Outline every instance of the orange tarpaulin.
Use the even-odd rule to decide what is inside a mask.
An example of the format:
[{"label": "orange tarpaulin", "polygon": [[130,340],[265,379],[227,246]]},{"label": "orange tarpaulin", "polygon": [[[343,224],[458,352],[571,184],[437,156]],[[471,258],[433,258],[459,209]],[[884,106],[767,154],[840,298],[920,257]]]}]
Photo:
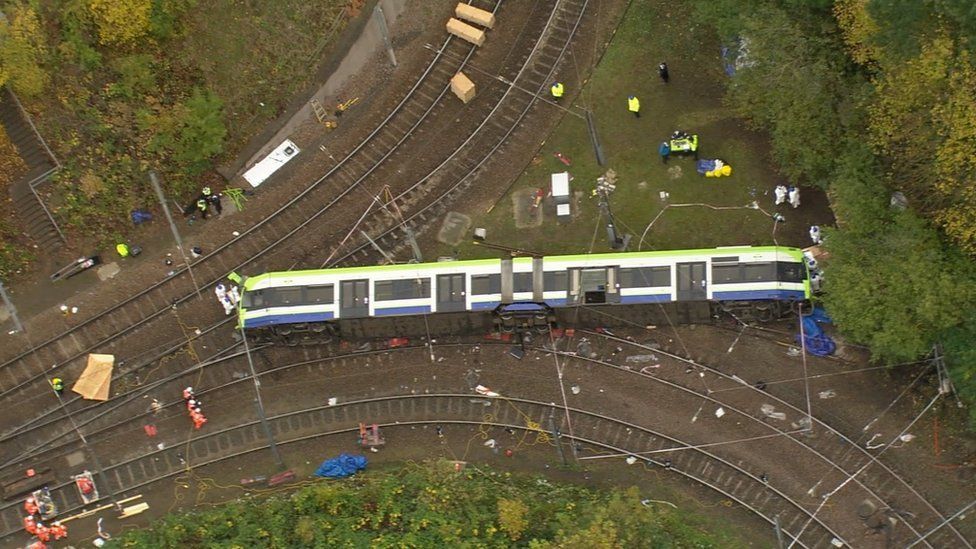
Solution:
[{"label": "orange tarpaulin", "polygon": [[86,368],[71,389],[86,399],[103,401],[108,400],[112,373],[115,359],[114,355],[98,354],[89,354]]}]

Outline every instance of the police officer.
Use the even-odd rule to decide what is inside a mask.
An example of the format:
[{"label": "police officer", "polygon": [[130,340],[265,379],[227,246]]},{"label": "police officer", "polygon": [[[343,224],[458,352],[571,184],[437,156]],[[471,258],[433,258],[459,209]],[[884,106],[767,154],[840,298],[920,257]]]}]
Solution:
[{"label": "police officer", "polygon": [[210,205],[213,206],[216,211],[217,215],[222,215],[222,210],[221,197],[220,193],[213,193],[211,187],[206,186],[201,190],[201,195],[206,202]]},{"label": "police officer", "polygon": [[562,96],[563,96],[564,92],[564,85],[560,82],[556,82],[550,87],[551,94],[555,101],[559,101]]},{"label": "police officer", "polygon": [[666,63],[662,61],[659,65],[658,69],[660,78],[665,82],[663,83],[669,83],[669,76],[668,67]]},{"label": "police officer", "polygon": [[62,395],[64,388],[64,384],[63,380],[59,377],[53,377],[50,382],[53,389],[59,396]]},{"label": "police officer", "polygon": [[197,210],[201,211],[201,217],[206,220],[208,216],[208,202],[205,198],[201,198],[196,201]]}]

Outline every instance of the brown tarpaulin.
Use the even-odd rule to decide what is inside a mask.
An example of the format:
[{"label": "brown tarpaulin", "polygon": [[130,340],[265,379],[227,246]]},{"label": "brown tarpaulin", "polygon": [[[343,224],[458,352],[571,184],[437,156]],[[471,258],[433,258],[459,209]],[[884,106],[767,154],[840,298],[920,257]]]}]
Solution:
[{"label": "brown tarpaulin", "polygon": [[114,355],[98,354],[89,354],[87,366],[73,387],[72,390],[86,399],[103,401],[108,400],[112,372],[114,364]]}]

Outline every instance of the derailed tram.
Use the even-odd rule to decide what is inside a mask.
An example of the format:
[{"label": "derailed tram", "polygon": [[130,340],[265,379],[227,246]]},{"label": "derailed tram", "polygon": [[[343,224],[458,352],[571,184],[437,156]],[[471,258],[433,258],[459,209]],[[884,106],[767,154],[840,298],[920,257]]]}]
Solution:
[{"label": "derailed tram", "polygon": [[[793,304],[811,298],[810,276],[800,248],[768,246],[514,258],[275,272],[248,277],[243,284],[238,324],[254,342],[313,343],[337,337],[414,335],[420,333],[451,333],[468,328],[493,327],[504,330],[538,328],[543,330],[570,318],[580,320],[580,310],[593,311],[605,318],[625,316],[648,322],[663,317],[680,322],[707,322],[722,310],[760,321],[773,320],[790,311]],[[407,319],[423,318],[420,330]]]}]

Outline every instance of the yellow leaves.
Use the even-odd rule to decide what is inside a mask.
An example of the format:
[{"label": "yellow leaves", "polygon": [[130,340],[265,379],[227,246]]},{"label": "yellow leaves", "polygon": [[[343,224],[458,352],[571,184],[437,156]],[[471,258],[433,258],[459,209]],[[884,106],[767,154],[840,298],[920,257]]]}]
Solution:
[{"label": "yellow leaves", "polygon": [[523,501],[500,498],[497,503],[498,507],[498,520],[500,529],[508,535],[511,540],[515,541],[520,539],[528,525],[528,521],[526,517],[528,513],[528,508]]},{"label": "yellow leaves", "polygon": [[100,43],[108,45],[129,45],[145,35],[149,29],[149,18],[152,7],[152,0],[88,0],[88,8],[98,26]]},{"label": "yellow leaves", "polygon": [[842,32],[843,38],[852,59],[859,64],[866,64],[879,60],[879,51],[872,41],[877,34],[879,29],[878,24],[868,12],[867,7],[869,0],[837,0],[833,7],[834,16]]},{"label": "yellow leaves", "polygon": [[954,62],[954,42],[944,33],[940,33],[936,38],[923,45],[922,50],[918,56],[904,63],[890,68],[881,79],[876,82],[877,102],[869,108],[869,122],[874,144],[887,154],[896,154],[914,164],[914,159],[906,159],[904,155],[930,155],[933,151],[919,148],[929,140],[932,129],[929,123],[932,108],[937,104],[946,84],[949,68]]},{"label": "yellow leaves", "polygon": [[27,170],[27,166],[13,143],[4,129],[0,126],[0,191],[6,196],[6,187]]},{"label": "yellow leaves", "polygon": [[39,19],[33,8],[27,5],[14,4],[7,13],[7,19],[0,23],[0,85],[9,82],[17,93],[28,96],[37,95],[42,91],[48,80],[48,75],[40,65],[40,61],[46,54],[47,49]]},{"label": "yellow leaves", "polygon": [[105,190],[104,180],[90,171],[88,171],[79,178],[79,187],[84,194],[90,199],[93,198]]}]

